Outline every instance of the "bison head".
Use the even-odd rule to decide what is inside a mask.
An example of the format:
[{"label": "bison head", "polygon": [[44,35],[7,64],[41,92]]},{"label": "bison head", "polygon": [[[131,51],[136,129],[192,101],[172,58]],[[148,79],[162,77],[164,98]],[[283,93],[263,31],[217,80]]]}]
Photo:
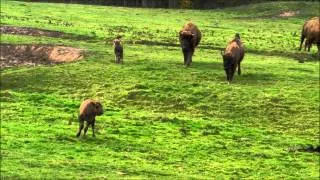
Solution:
[{"label": "bison head", "polygon": [[234,62],[233,57],[229,55],[226,55],[222,50],[221,52],[223,59],[223,64],[225,72],[227,77],[227,81],[231,82],[233,78],[233,66],[235,65]]},{"label": "bison head", "polygon": [[94,110],[93,110],[96,115],[102,115],[104,113],[103,108],[100,102],[92,102],[92,104],[94,108]]},{"label": "bison head", "polygon": [[121,40],[117,39],[116,38],[113,42],[113,45],[116,46],[120,46],[121,44]]},{"label": "bison head", "polygon": [[193,39],[195,35],[192,32],[188,31],[180,31],[179,35],[180,37],[180,44],[183,51],[191,51],[193,48]]}]

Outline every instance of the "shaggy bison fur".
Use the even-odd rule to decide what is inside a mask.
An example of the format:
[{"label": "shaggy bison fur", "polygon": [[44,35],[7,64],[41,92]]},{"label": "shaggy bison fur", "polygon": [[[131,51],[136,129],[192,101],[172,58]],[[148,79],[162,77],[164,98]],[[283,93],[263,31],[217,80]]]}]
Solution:
[{"label": "shaggy bison fur", "polygon": [[179,37],[180,43],[184,57],[184,65],[189,66],[192,62],[192,57],[194,53],[195,49],[198,45],[200,41],[202,36],[200,31],[196,25],[191,22],[187,23],[186,23],[183,28],[179,33]]},{"label": "shaggy bison fur", "polygon": [[227,81],[230,82],[232,81],[236,68],[238,67],[238,75],[242,74],[241,73],[241,69],[240,64],[244,57],[244,48],[242,43],[240,39],[240,35],[237,33],[232,41],[229,42],[225,50],[220,52],[223,58],[223,63],[225,72],[227,77]]},{"label": "shaggy bison fur", "polygon": [[[79,110],[80,110],[78,118],[79,120],[79,128],[78,132],[76,136],[79,137],[81,133],[82,129],[84,128],[84,137],[85,136],[87,132],[89,126],[91,125],[92,129],[93,137],[95,137],[95,131],[94,133],[95,123],[95,117],[103,114],[103,108],[100,102],[95,101],[90,99],[88,99],[82,102]],[[85,129],[84,126],[84,121],[86,121],[86,125]]]},{"label": "shaggy bison fur", "polygon": [[299,51],[300,50],[302,49],[302,44],[306,38],[304,50],[308,49],[309,52],[312,45],[313,44],[317,44],[318,49],[318,53],[320,53],[320,17],[313,17],[304,23],[301,34],[300,45]]},{"label": "shaggy bison fur", "polygon": [[115,57],[115,61],[117,64],[122,63],[123,63],[123,47],[121,43],[121,40],[117,38],[117,40],[116,38],[113,42]]}]

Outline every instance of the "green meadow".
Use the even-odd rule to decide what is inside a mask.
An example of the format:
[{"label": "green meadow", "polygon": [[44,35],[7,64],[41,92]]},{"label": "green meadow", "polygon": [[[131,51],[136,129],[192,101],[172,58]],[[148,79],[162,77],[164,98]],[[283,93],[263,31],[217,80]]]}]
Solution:
[{"label": "green meadow", "polygon": [[[1,34],[1,44],[45,44],[70,46],[85,50],[84,59],[78,61],[56,65],[22,66],[1,69],[1,179],[319,179],[319,153],[298,151],[296,147],[308,145],[319,146],[319,58],[315,44],[310,52],[298,51],[301,27],[307,19],[319,15],[319,2],[279,2],[256,4],[223,9],[199,10],[149,9],[70,4],[38,3],[1,0],[1,25],[38,28],[63,32],[65,36],[55,37]],[[242,76],[236,75],[232,84],[226,83],[220,52],[238,31],[247,50],[242,65]],[[106,113],[96,118],[97,137],[93,139],[90,128],[86,137],[76,138],[78,123],[77,117],[81,100],[91,98],[101,101]],[[178,32],[187,21],[195,22],[203,34],[203,38],[196,50],[192,65],[187,68],[183,66],[183,58],[178,39]],[[117,35],[121,35],[124,46],[124,65],[115,64],[112,41]],[[291,11],[297,13],[290,17],[279,17],[281,13]]]}]

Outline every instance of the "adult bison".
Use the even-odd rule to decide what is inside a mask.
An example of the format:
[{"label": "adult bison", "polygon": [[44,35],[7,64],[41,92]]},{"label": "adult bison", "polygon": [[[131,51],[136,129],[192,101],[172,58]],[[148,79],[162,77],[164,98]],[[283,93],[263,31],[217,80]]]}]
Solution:
[{"label": "adult bison", "polygon": [[189,22],[185,24],[183,28],[179,33],[179,39],[182,50],[184,57],[184,65],[189,66],[192,62],[192,57],[194,53],[195,49],[198,45],[200,41],[202,36],[200,31],[196,25],[191,22]]},{"label": "adult bison", "polygon": [[95,123],[95,117],[103,114],[103,108],[100,102],[94,100],[88,99],[84,101],[81,104],[79,111],[79,118],[78,116],[79,122],[79,128],[78,132],[76,136],[79,137],[83,128],[84,128],[84,121],[87,121],[86,126],[84,130],[84,136],[86,135],[88,128],[91,124],[93,134],[92,134],[94,138],[95,136],[95,131],[94,133]]},{"label": "adult bison", "polygon": [[300,50],[302,49],[302,44],[306,38],[304,50],[308,49],[309,52],[312,45],[313,44],[317,44],[318,49],[318,53],[320,53],[320,17],[313,17],[304,23],[301,34],[300,45],[299,51]]},{"label": "adult bison", "polygon": [[227,77],[227,81],[230,82],[233,80],[233,77],[236,69],[238,68],[238,75],[242,74],[241,73],[241,69],[240,65],[242,60],[243,60],[245,54],[243,45],[240,39],[240,35],[237,33],[232,41],[229,42],[225,50],[220,52],[223,58],[223,63],[225,72]]}]

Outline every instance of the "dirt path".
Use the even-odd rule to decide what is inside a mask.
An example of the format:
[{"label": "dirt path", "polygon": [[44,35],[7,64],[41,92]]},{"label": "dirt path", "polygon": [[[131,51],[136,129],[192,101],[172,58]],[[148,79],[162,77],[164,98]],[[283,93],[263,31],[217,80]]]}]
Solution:
[{"label": "dirt path", "polygon": [[57,31],[44,30],[35,28],[24,27],[6,26],[1,26],[0,29],[0,33],[7,34],[23,35],[38,36],[58,37],[60,37],[64,35],[64,33]]}]

